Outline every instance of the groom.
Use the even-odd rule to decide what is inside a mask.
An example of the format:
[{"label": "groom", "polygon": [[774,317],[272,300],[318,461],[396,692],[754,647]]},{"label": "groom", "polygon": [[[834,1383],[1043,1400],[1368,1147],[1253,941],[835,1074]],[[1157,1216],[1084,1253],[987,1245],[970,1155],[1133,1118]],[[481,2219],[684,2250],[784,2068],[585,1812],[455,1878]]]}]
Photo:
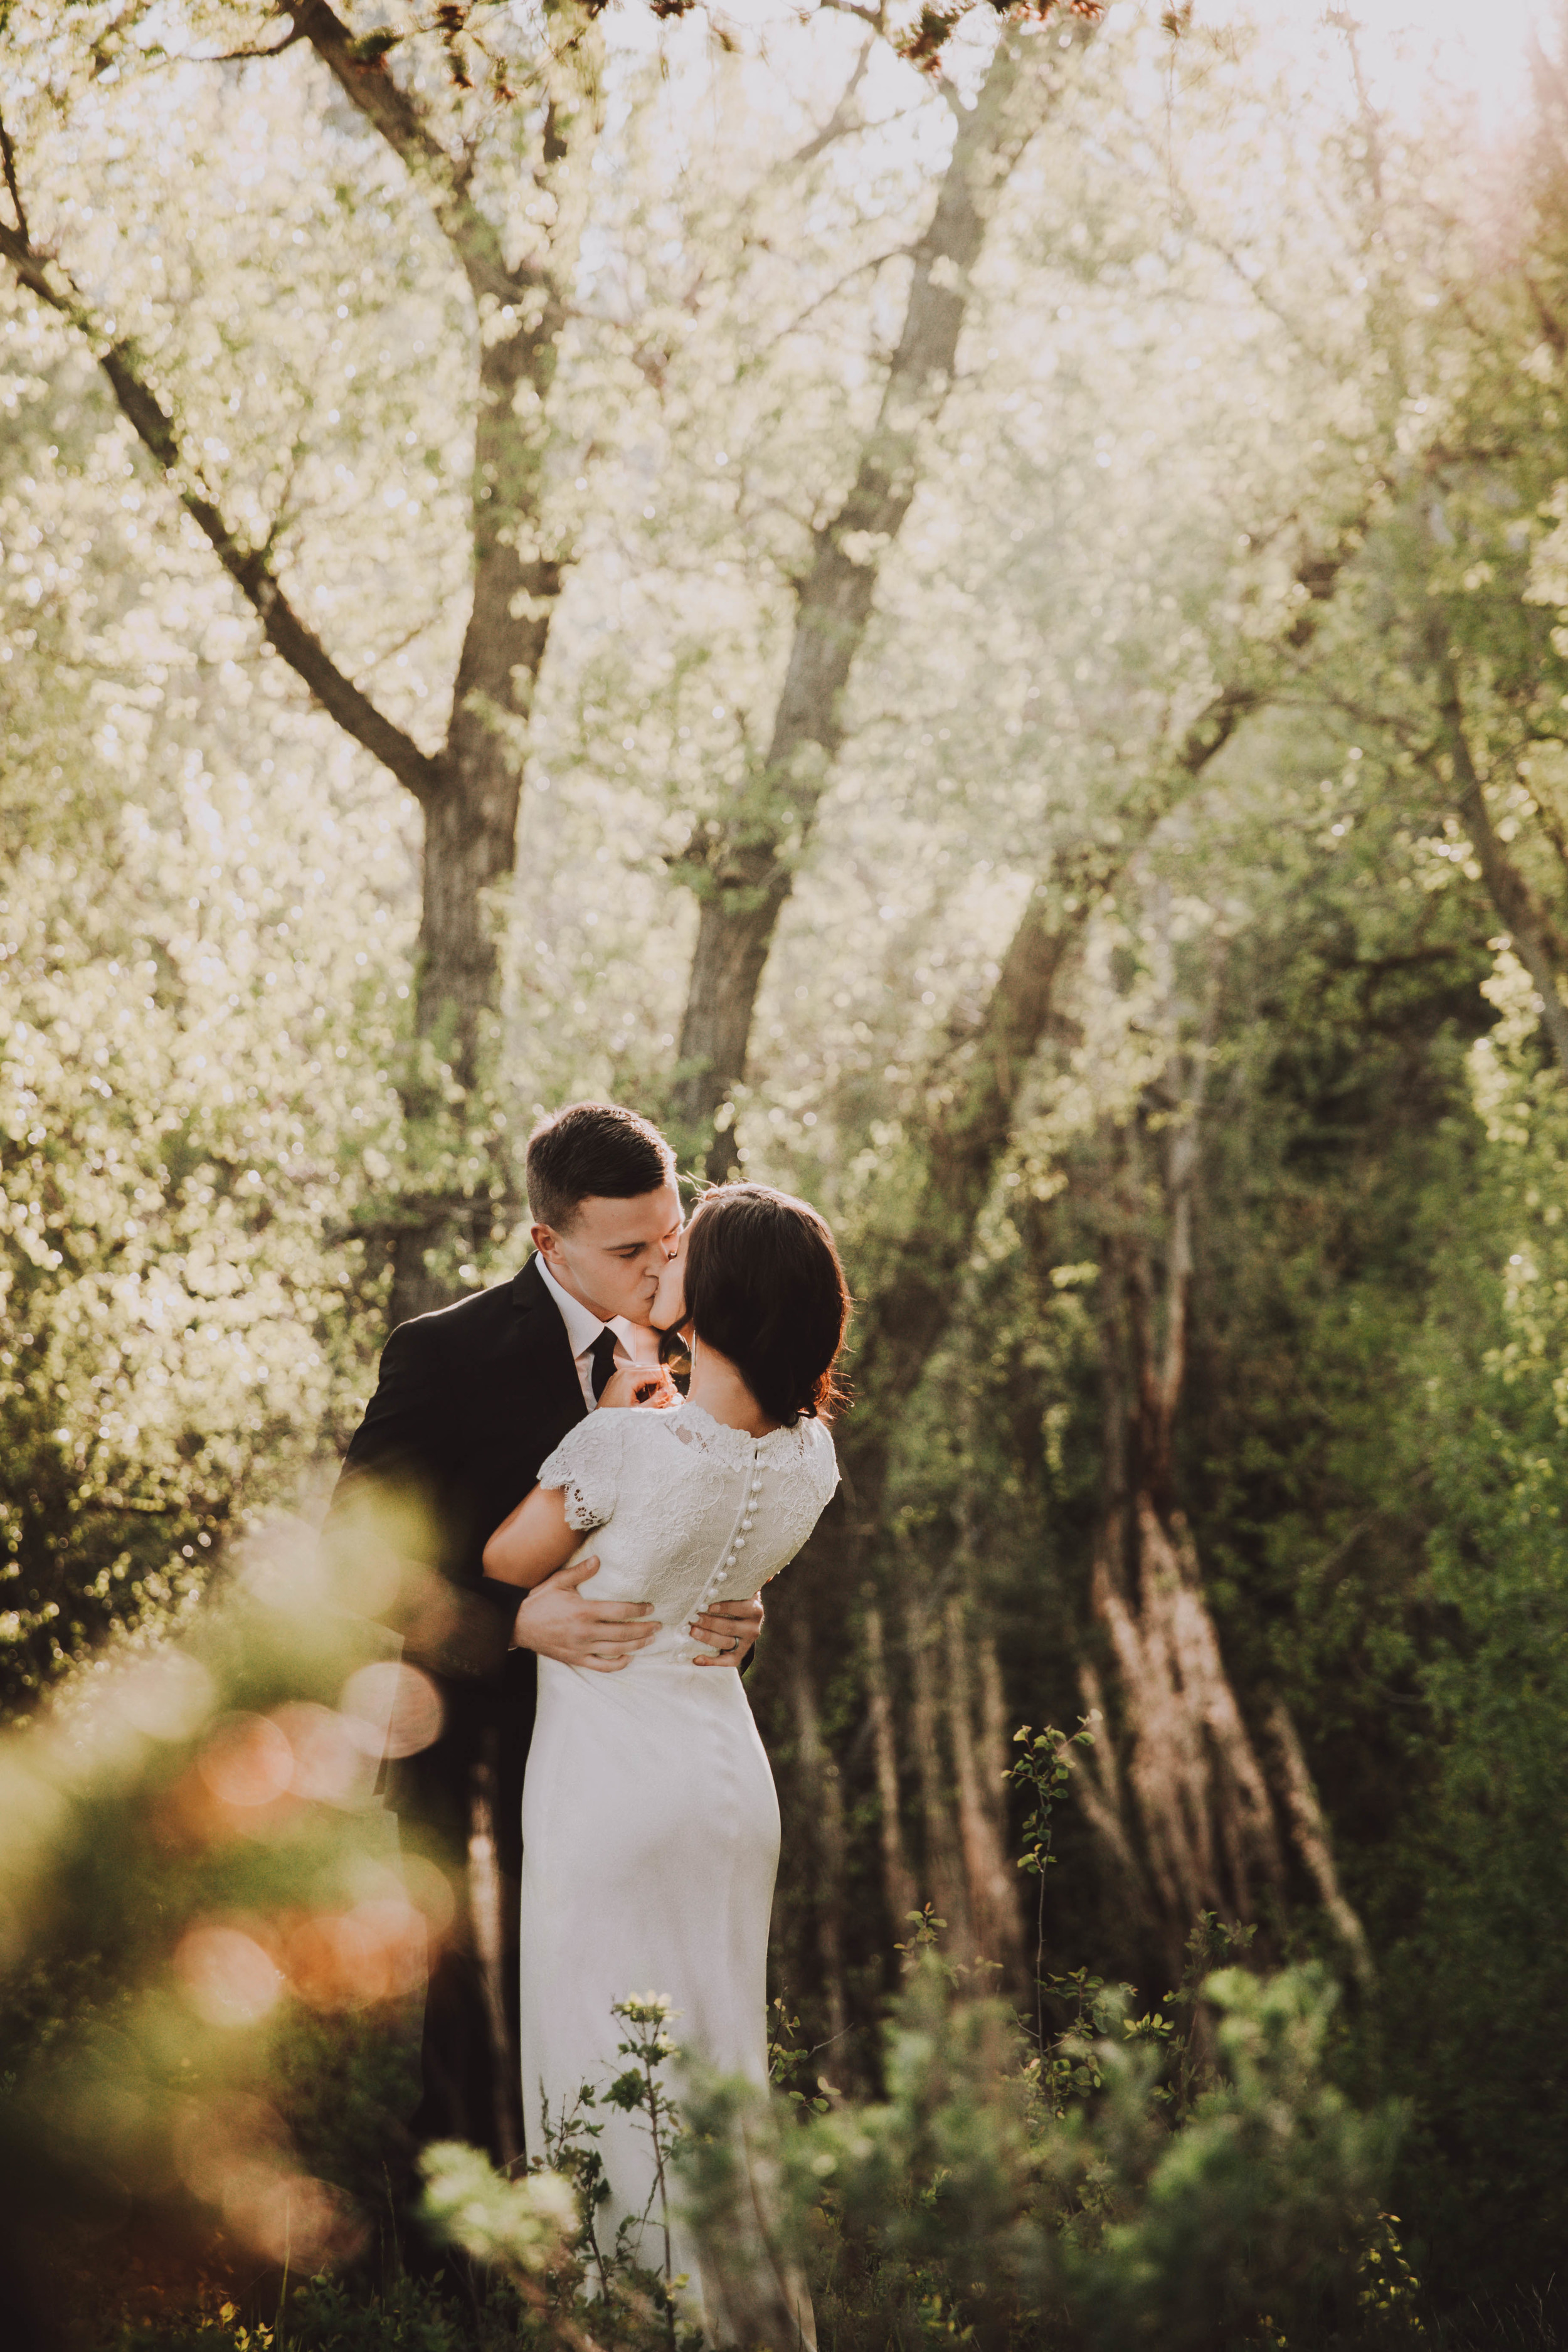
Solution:
[{"label": "groom", "polygon": [[[658,1630],[644,1603],[598,1601],[580,1589],[597,1560],[563,1569],[519,1602],[516,1588],[487,1580],[480,1557],[489,1534],[535,1485],[539,1465],[616,1381],[609,1402],[630,1403],[634,1365],[654,1365],[658,1344],[648,1321],[659,1274],[679,1245],[683,1218],[670,1149],[650,1123],[622,1107],[581,1102],[545,1119],[530,1138],[525,1169],[536,1254],[512,1279],[395,1328],[381,1358],[378,1385],[345,1458],[329,1523],[350,1539],[363,1507],[414,1569],[397,1620],[405,1661],[426,1675],[443,1702],[440,1736],[391,1767],[388,1790],[405,1852],[423,1852],[448,1874],[456,1914],[428,1977],[422,2042],[422,2096],[413,2126],[416,2139],[465,2138],[508,2164],[522,2147],[517,2029],[521,1798],[534,1712],[538,1654],[591,1672],[619,1672]],[[742,1664],[763,1622],[760,1603],[721,1603],[693,1624],[725,1665]]]}]

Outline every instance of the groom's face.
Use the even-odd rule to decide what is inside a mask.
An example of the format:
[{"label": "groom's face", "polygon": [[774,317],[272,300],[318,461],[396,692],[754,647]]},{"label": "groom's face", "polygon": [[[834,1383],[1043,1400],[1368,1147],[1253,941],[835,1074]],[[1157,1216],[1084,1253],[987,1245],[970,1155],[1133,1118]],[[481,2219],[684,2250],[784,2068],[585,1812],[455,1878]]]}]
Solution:
[{"label": "groom's face", "polygon": [[648,1324],[661,1271],[679,1247],[682,1224],[680,1199],[673,1182],[654,1192],[622,1200],[592,1195],[580,1202],[565,1232],[535,1224],[531,1236],[553,1276],[570,1293],[606,1321],[618,1317],[644,1326]]}]

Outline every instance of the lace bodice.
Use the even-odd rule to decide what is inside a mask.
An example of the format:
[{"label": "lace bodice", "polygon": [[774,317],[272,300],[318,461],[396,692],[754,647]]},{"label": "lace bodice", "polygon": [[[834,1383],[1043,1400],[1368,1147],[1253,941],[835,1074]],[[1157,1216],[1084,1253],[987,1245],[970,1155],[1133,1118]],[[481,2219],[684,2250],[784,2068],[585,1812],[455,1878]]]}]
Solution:
[{"label": "lace bodice", "polygon": [[685,1631],[690,1618],[715,1601],[750,1599],[800,1550],[839,1481],[832,1439],[820,1423],[809,1418],[758,1439],[716,1421],[702,1409],[685,1402],[668,1409],[601,1409],[578,1423],[540,1468],[539,1485],[563,1491],[568,1524],[586,1536],[574,1558],[596,1553],[602,1565],[582,1589],[604,1599],[649,1601],[662,1630],[633,1660],[692,1657],[700,1647]]}]

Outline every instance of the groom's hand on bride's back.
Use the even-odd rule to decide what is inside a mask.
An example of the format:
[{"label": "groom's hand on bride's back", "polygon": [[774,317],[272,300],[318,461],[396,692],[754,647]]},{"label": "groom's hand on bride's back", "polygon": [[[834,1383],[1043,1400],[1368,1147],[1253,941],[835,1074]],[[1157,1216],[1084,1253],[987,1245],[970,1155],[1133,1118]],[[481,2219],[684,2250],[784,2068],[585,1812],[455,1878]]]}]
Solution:
[{"label": "groom's hand on bride's back", "polygon": [[604,1672],[618,1671],[660,1628],[648,1613],[650,1603],[596,1601],[576,1589],[599,1568],[598,1559],[593,1556],[557,1570],[529,1592],[517,1612],[511,1646],[526,1648],[572,1666]]}]

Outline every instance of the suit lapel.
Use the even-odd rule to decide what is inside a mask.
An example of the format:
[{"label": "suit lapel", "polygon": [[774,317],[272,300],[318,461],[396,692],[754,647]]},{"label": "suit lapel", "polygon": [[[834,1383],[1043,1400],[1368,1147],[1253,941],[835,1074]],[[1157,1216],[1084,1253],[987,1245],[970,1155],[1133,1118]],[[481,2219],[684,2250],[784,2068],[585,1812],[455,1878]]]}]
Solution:
[{"label": "suit lapel", "polygon": [[512,1281],[512,1304],[517,1316],[517,1340],[541,1413],[563,1432],[586,1416],[587,1411],[564,1322],[538,1270],[536,1258],[531,1258]]}]

